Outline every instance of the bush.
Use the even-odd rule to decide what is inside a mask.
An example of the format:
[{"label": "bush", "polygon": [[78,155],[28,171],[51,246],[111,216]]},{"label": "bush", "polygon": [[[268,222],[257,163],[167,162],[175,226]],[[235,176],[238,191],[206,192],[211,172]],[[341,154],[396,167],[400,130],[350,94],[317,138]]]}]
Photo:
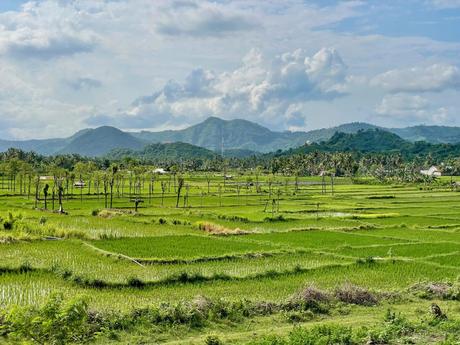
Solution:
[{"label": "bush", "polygon": [[433,298],[448,300],[460,300],[460,283],[453,284],[440,282],[422,282],[416,284],[412,286],[409,290],[417,296],[417,297],[427,299],[435,299]]},{"label": "bush", "polygon": [[14,307],[2,316],[2,333],[13,341],[20,340],[28,340],[35,343],[43,344],[47,343],[52,344],[65,344],[79,342],[87,342],[93,338],[95,331],[88,322],[88,307],[85,299],[77,298],[64,303],[61,294],[54,294],[49,298],[47,302],[42,308],[28,307]]},{"label": "bush", "polygon": [[218,215],[218,219],[231,221],[238,222],[248,223],[249,221],[249,219],[245,217],[236,216]]},{"label": "bush", "polygon": [[312,285],[309,285],[294,295],[289,299],[285,309],[310,310],[319,313],[326,313],[328,310],[327,305],[330,301],[330,296],[325,292],[318,289]]},{"label": "bush", "polygon": [[378,301],[375,295],[369,291],[363,288],[348,283],[336,288],[334,295],[337,299],[345,303],[354,304],[358,305],[371,306],[376,305]]},{"label": "bush", "polygon": [[136,277],[130,277],[127,282],[127,283],[130,287],[137,288],[141,288],[145,287],[145,283],[140,279]]},{"label": "bush", "polygon": [[311,329],[307,329],[300,327],[295,327],[293,331],[286,337],[271,336],[259,341],[252,342],[249,344],[266,345],[295,345],[299,344],[306,345],[347,345],[358,344],[358,342],[354,339],[352,329],[349,327],[330,325],[322,325],[320,326],[316,326]]},{"label": "bush", "polygon": [[210,335],[206,337],[205,341],[205,345],[220,345],[224,344],[222,342],[217,336],[214,335]]},{"label": "bush", "polygon": [[16,215],[10,212],[9,211],[7,219],[4,219],[0,218],[2,225],[4,230],[13,230],[13,227],[14,229],[16,223],[20,220],[22,220],[22,216],[23,215],[19,214]]},{"label": "bush", "polygon": [[282,215],[277,215],[279,216],[271,217],[266,217],[264,218],[264,222],[278,222],[287,221],[287,219]]},{"label": "bush", "polygon": [[47,221],[47,218],[43,216],[42,215],[39,219],[39,224],[41,225],[45,225]]},{"label": "bush", "polygon": [[376,261],[374,257],[367,257],[365,258],[361,258],[357,259],[356,263],[359,265],[371,265],[376,263]]}]

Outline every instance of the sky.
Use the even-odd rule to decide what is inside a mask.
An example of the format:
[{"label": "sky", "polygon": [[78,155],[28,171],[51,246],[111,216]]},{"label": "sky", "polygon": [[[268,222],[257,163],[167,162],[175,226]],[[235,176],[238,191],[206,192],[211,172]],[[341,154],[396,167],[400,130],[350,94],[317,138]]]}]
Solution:
[{"label": "sky", "polygon": [[241,118],[257,122],[273,130],[308,130],[359,121],[387,127],[402,127],[420,124],[460,126],[460,0],[349,1],[251,0],[167,0],[42,0],[36,1],[0,0],[0,139],[18,139],[66,137],[83,128],[109,125],[131,131],[178,129],[201,122],[211,115],[226,119]]}]

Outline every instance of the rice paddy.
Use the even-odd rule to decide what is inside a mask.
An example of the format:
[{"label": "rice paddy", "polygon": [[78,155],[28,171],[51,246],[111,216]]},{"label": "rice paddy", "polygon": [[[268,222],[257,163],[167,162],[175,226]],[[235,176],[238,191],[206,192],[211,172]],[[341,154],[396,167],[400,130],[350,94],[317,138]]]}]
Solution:
[{"label": "rice paddy", "polygon": [[[287,300],[304,286],[313,285],[328,292],[346,283],[357,285],[380,294],[405,293],[415,284],[422,282],[457,282],[460,272],[460,195],[441,185],[426,190],[414,185],[353,184],[349,179],[338,179],[334,192],[322,193],[320,184],[306,183],[294,191],[294,186],[279,182],[280,192],[275,195],[262,180],[261,192],[254,189],[236,191],[231,181],[219,195],[216,176],[208,194],[205,179],[193,175],[186,202],[181,200],[178,208],[173,193],[147,198],[136,214],[128,196],[115,198],[113,210],[103,210],[99,195],[71,196],[64,202],[68,216],[34,209],[34,200],[21,195],[0,195],[0,216],[5,220],[10,210],[17,216],[14,229],[0,230],[0,306],[7,309],[15,305],[40,306],[52,292],[60,292],[67,298],[85,295],[90,307],[100,311],[124,312],[157,304],[193,300],[197,295],[234,301],[245,300],[279,303]],[[164,342],[178,339],[187,333],[165,336]],[[420,300],[411,300],[411,305],[426,305]],[[232,334],[232,328],[224,330],[226,335]],[[314,182],[314,179],[304,178],[305,182]]]}]

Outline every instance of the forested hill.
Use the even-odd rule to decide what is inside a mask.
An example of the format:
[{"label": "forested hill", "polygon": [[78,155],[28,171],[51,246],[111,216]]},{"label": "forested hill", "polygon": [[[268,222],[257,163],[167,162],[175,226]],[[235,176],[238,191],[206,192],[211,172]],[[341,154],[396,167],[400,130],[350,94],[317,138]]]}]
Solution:
[{"label": "forested hill", "polygon": [[277,132],[250,121],[240,119],[230,120],[225,120],[215,117],[211,117],[202,122],[182,130],[170,130],[159,132],[148,132],[144,131],[137,133],[132,133],[132,135],[140,139],[150,142],[183,142],[203,147],[216,152],[221,152],[222,148],[226,150],[233,150],[237,149],[247,151],[266,152],[297,147],[308,141],[308,134],[305,132]]},{"label": "forested hill", "polygon": [[441,159],[458,156],[460,155],[460,144],[433,144],[422,141],[419,141],[414,143],[407,141],[396,135],[387,131],[378,129],[372,129],[368,130],[362,130],[355,133],[335,133],[330,140],[317,143],[307,144],[295,149],[291,149],[286,151],[276,153],[280,155],[302,154],[314,152],[346,152],[369,153],[399,153],[406,158],[413,158],[416,156],[426,156],[430,155],[437,159]]},{"label": "forested hill", "polygon": [[221,154],[223,148],[225,157],[244,157],[251,156],[256,153],[265,153],[280,150],[294,149],[307,143],[318,143],[330,140],[337,132],[351,134],[372,129],[379,129],[390,134],[395,134],[408,142],[425,141],[433,144],[446,143],[460,143],[460,127],[428,126],[418,126],[403,128],[383,128],[370,124],[358,122],[345,124],[335,127],[319,129],[306,132],[281,132],[273,131],[256,123],[241,119],[225,120],[214,117],[211,117],[202,122],[182,130],[170,130],[159,132],[126,132],[113,127],[105,126],[93,129],[84,129],[67,138],[37,140],[15,141],[0,140],[0,151],[5,151],[9,148],[14,148],[46,155],[65,154],[70,153],[93,157],[100,157],[115,149],[128,149],[138,151],[148,144],[155,143],[167,143],[180,142],[195,145]]},{"label": "forested hill", "polygon": [[82,132],[81,133],[57,153],[61,154],[74,153],[84,156],[94,157],[103,155],[117,148],[122,148],[136,150],[142,149],[147,143],[131,135],[116,128],[107,126],[97,128]]},{"label": "forested hill", "polygon": [[159,143],[146,145],[142,150],[122,149],[114,149],[106,155],[106,158],[110,160],[121,160],[125,158],[133,158],[148,162],[169,161],[177,161],[182,159],[186,160],[197,159],[213,159],[219,157],[216,153],[207,149],[186,143],[178,142],[173,143],[167,143],[163,144]]}]

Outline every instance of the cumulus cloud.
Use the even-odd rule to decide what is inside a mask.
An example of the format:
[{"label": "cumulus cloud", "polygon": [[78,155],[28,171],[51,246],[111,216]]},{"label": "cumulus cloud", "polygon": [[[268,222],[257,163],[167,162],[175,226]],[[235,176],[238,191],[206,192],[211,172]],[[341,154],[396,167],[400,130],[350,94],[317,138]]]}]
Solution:
[{"label": "cumulus cloud", "polygon": [[406,92],[413,92],[417,93],[422,92],[440,92],[449,89],[460,89],[460,71],[458,67],[452,65],[442,64],[434,64],[427,67],[415,67],[407,69],[396,69],[388,71],[375,77],[371,81],[372,85],[381,87],[391,93]]},{"label": "cumulus cloud", "polygon": [[[1,137],[33,137],[66,136],[87,125],[109,124],[125,128],[153,128],[178,127],[196,123],[211,115],[227,118],[242,117],[259,122],[273,129],[311,129],[352,121],[375,121],[375,106],[388,93],[397,95],[403,85],[406,93],[420,94],[437,105],[433,109],[448,108],[455,125],[460,123],[453,115],[459,107],[458,88],[455,78],[460,46],[458,42],[429,40],[421,30],[416,37],[366,35],[346,25],[336,25],[346,20],[367,19],[371,5],[362,1],[312,1],[290,0],[282,1],[130,0],[32,0],[16,10],[0,13],[0,99]],[[380,78],[388,84],[370,87],[368,82],[376,73],[400,66],[419,66],[427,61],[452,61],[433,73],[428,82],[418,80],[427,74],[428,67],[417,67],[415,71],[391,80],[392,74]],[[431,1],[441,6],[451,6],[456,0],[424,0],[422,10],[433,9]],[[351,65],[349,73],[338,52],[329,49],[313,54],[323,46],[335,46]],[[238,59],[252,47],[259,47],[264,53],[265,57],[257,50],[252,50],[238,67]],[[390,6],[396,9],[408,10],[406,4]],[[305,47],[307,51],[294,51],[298,47]]]},{"label": "cumulus cloud", "polygon": [[230,9],[216,3],[189,1],[174,1],[160,8],[157,14],[157,18],[155,22],[156,31],[160,34],[174,36],[178,35],[197,36],[216,36],[228,33],[253,29],[259,25],[255,18],[252,18],[240,11]]},{"label": "cumulus cloud", "polygon": [[[96,45],[96,35],[83,27],[78,25],[78,21],[74,18],[69,19],[69,8],[58,4],[59,3],[46,2],[42,4],[38,2],[29,2],[24,5],[22,12],[7,12],[0,15],[0,54],[18,58],[46,59],[83,53],[92,51]],[[75,14],[71,11],[70,15]]]},{"label": "cumulus cloud", "polygon": [[305,119],[301,113],[301,104],[313,100],[331,99],[342,96],[346,80],[347,68],[337,51],[331,48],[323,48],[312,56],[308,56],[302,49],[280,55],[271,61],[266,61],[258,50],[252,50],[243,59],[241,66],[232,71],[218,73],[200,68],[192,71],[183,82],[169,81],[162,88],[151,95],[137,99],[127,111],[113,116],[94,116],[87,121],[92,125],[115,122],[122,127],[138,128],[151,128],[167,123],[174,125],[183,121],[186,117],[198,119],[214,115],[226,118],[241,117],[284,125],[303,126]]},{"label": "cumulus cloud", "polygon": [[397,94],[391,94],[385,96],[376,108],[376,113],[381,116],[399,120],[403,123],[409,121],[425,121],[437,123],[442,123],[448,118],[449,112],[445,107],[435,107],[425,98],[419,95]]}]

